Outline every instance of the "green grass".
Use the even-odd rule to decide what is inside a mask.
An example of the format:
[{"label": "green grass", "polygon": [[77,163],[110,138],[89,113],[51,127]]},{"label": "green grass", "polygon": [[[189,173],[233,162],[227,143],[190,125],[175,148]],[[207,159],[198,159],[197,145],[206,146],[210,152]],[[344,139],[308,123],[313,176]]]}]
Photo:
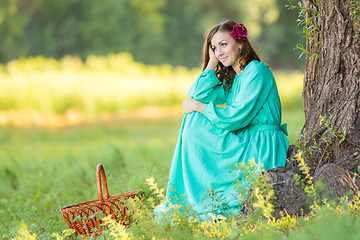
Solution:
[{"label": "green grass", "polygon": [[[103,163],[107,175],[110,194],[113,195],[140,188],[147,178],[153,176],[160,186],[165,186],[169,171],[172,156],[181,122],[181,117],[169,117],[162,119],[140,119],[132,118],[109,122],[100,122],[59,129],[4,127],[0,129],[0,158],[3,162],[0,166],[0,220],[1,224],[0,237],[11,236],[16,233],[19,227],[19,221],[24,221],[30,230],[40,238],[48,239],[54,231],[61,233],[67,226],[60,213],[59,206],[63,207],[89,200],[97,199],[97,192],[95,174],[97,163]],[[289,132],[295,134],[302,127],[289,122]]]},{"label": "green grass", "polygon": [[109,190],[112,195],[132,190],[138,187],[137,183],[145,183],[145,179],[154,175],[160,183],[164,184],[168,173],[173,149],[176,142],[180,119],[165,119],[167,120],[147,121],[127,120],[110,123],[94,124],[56,130],[3,128],[0,132],[2,146],[0,150],[0,157],[3,161],[0,167],[0,218],[1,226],[0,234],[11,235],[17,230],[19,221],[24,221],[29,228],[40,237],[48,238],[52,232],[60,232],[67,227],[59,211],[59,205],[63,207],[88,200],[97,199],[97,192],[95,174],[96,166],[99,162],[104,165],[108,180]]},{"label": "green grass", "polygon": [[295,143],[301,132],[303,126],[305,122],[305,118],[304,113],[302,110],[290,110],[286,111],[286,110],[282,112],[282,119],[283,123],[287,123],[288,125],[288,134],[289,134],[288,138],[290,142],[291,143]]}]

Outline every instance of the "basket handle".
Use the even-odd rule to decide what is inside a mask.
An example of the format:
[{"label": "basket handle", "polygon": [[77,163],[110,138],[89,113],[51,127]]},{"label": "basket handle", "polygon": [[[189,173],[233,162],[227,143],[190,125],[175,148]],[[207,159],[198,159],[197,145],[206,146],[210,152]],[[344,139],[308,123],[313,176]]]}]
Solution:
[{"label": "basket handle", "polygon": [[[98,193],[99,201],[104,201],[104,198],[106,201],[109,197],[109,196],[106,179],[105,172],[103,167],[102,164],[98,164],[97,169],[97,183]],[[102,187],[103,185],[104,191],[104,193],[105,195],[103,199],[102,191]],[[102,186],[101,185],[102,182]]]}]

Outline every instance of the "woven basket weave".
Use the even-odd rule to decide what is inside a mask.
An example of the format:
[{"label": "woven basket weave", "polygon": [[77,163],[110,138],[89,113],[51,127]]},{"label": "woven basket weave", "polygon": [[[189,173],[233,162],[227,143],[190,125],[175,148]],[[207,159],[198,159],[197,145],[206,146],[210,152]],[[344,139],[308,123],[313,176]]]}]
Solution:
[{"label": "woven basket weave", "polygon": [[[63,208],[60,207],[60,211],[70,228],[75,230],[75,234],[87,235],[88,236],[94,234],[99,235],[106,227],[101,219],[110,214],[112,218],[116,220],[125,226],[129,226],[132,222],[131,213],[126,205],[126,200],[130,198],[141,197],[143,191],[134,191],[114,196],[109,196],[104,168],[101,163],[97,167],[96,175],[97,175],[98,200],[94,200]],[[102,185],[104,189],[104,198],[102,194]]]}]

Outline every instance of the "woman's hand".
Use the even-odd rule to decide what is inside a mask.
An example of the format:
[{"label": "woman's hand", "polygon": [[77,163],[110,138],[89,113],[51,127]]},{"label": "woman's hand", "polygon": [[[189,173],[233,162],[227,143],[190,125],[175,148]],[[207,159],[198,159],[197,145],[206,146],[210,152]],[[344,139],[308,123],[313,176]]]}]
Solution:
[{"label": "woman's hand", "polygon": [[204,107],[205,104],[193,99],[187,99],[183,101],[183,113],[185,114],[190,113],[196,111],[203,113]]},{"label": "woman's hand", "polygon": [[209,47],[209,61],[207,65],[206,69],[215,70],[217,65],[218,65],[218,61],[219,62],[215,55],[215,54],[212,48],[211,47],[210,45]]}]

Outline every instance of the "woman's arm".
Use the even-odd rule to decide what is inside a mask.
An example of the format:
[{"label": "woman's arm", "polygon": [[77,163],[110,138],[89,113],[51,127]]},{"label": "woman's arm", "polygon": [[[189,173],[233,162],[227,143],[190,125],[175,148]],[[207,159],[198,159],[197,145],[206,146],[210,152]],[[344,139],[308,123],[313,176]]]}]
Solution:
[{"label": "woman's arm", "polygon": [[219,80],[215,75],[215,71],[210,69],[205,69],[198,77],[194,83],[193,83],[188,92],[189,97],[196,100],[200,101],[204,103],[214,102],[217,104],[222,104],[226,102],[226,94],[223,86],[222,85],[218,86],[219,82]]},{"label": "woman's arm", "polygon": [[183,101],[183,113],[185,114],[196,111],[202,113],[203,113],[204,108],[205,104],[196,100],[192,99],[188,99]]},{"label": "woman's arm", "polygon": [[215,70],[219,60],[215,56],[213,50],[209,47],[209,54],[210,58],[206,68],[198,77],[189,90],[188,94],[191,99],[194,99],[205,103],[214,102],[217,104],[222,104],[226,102],[226,94],[223,85],[218,86],[219,80],[215,74]]},{"label": "woman's arm", "polygon": [[253,119],[255,117],[266,101],[274,83],[274,79],[270,70],[262,63],[251,63],[252,64],[249,68],[244,70],[244,75],[241,79],[241,88],[235,100],[231,105],[224,108],[217,107],[213,102],[205,105],[203,109],[203,114],[215,125],[230,131],[237,130],[247,126]]}]

